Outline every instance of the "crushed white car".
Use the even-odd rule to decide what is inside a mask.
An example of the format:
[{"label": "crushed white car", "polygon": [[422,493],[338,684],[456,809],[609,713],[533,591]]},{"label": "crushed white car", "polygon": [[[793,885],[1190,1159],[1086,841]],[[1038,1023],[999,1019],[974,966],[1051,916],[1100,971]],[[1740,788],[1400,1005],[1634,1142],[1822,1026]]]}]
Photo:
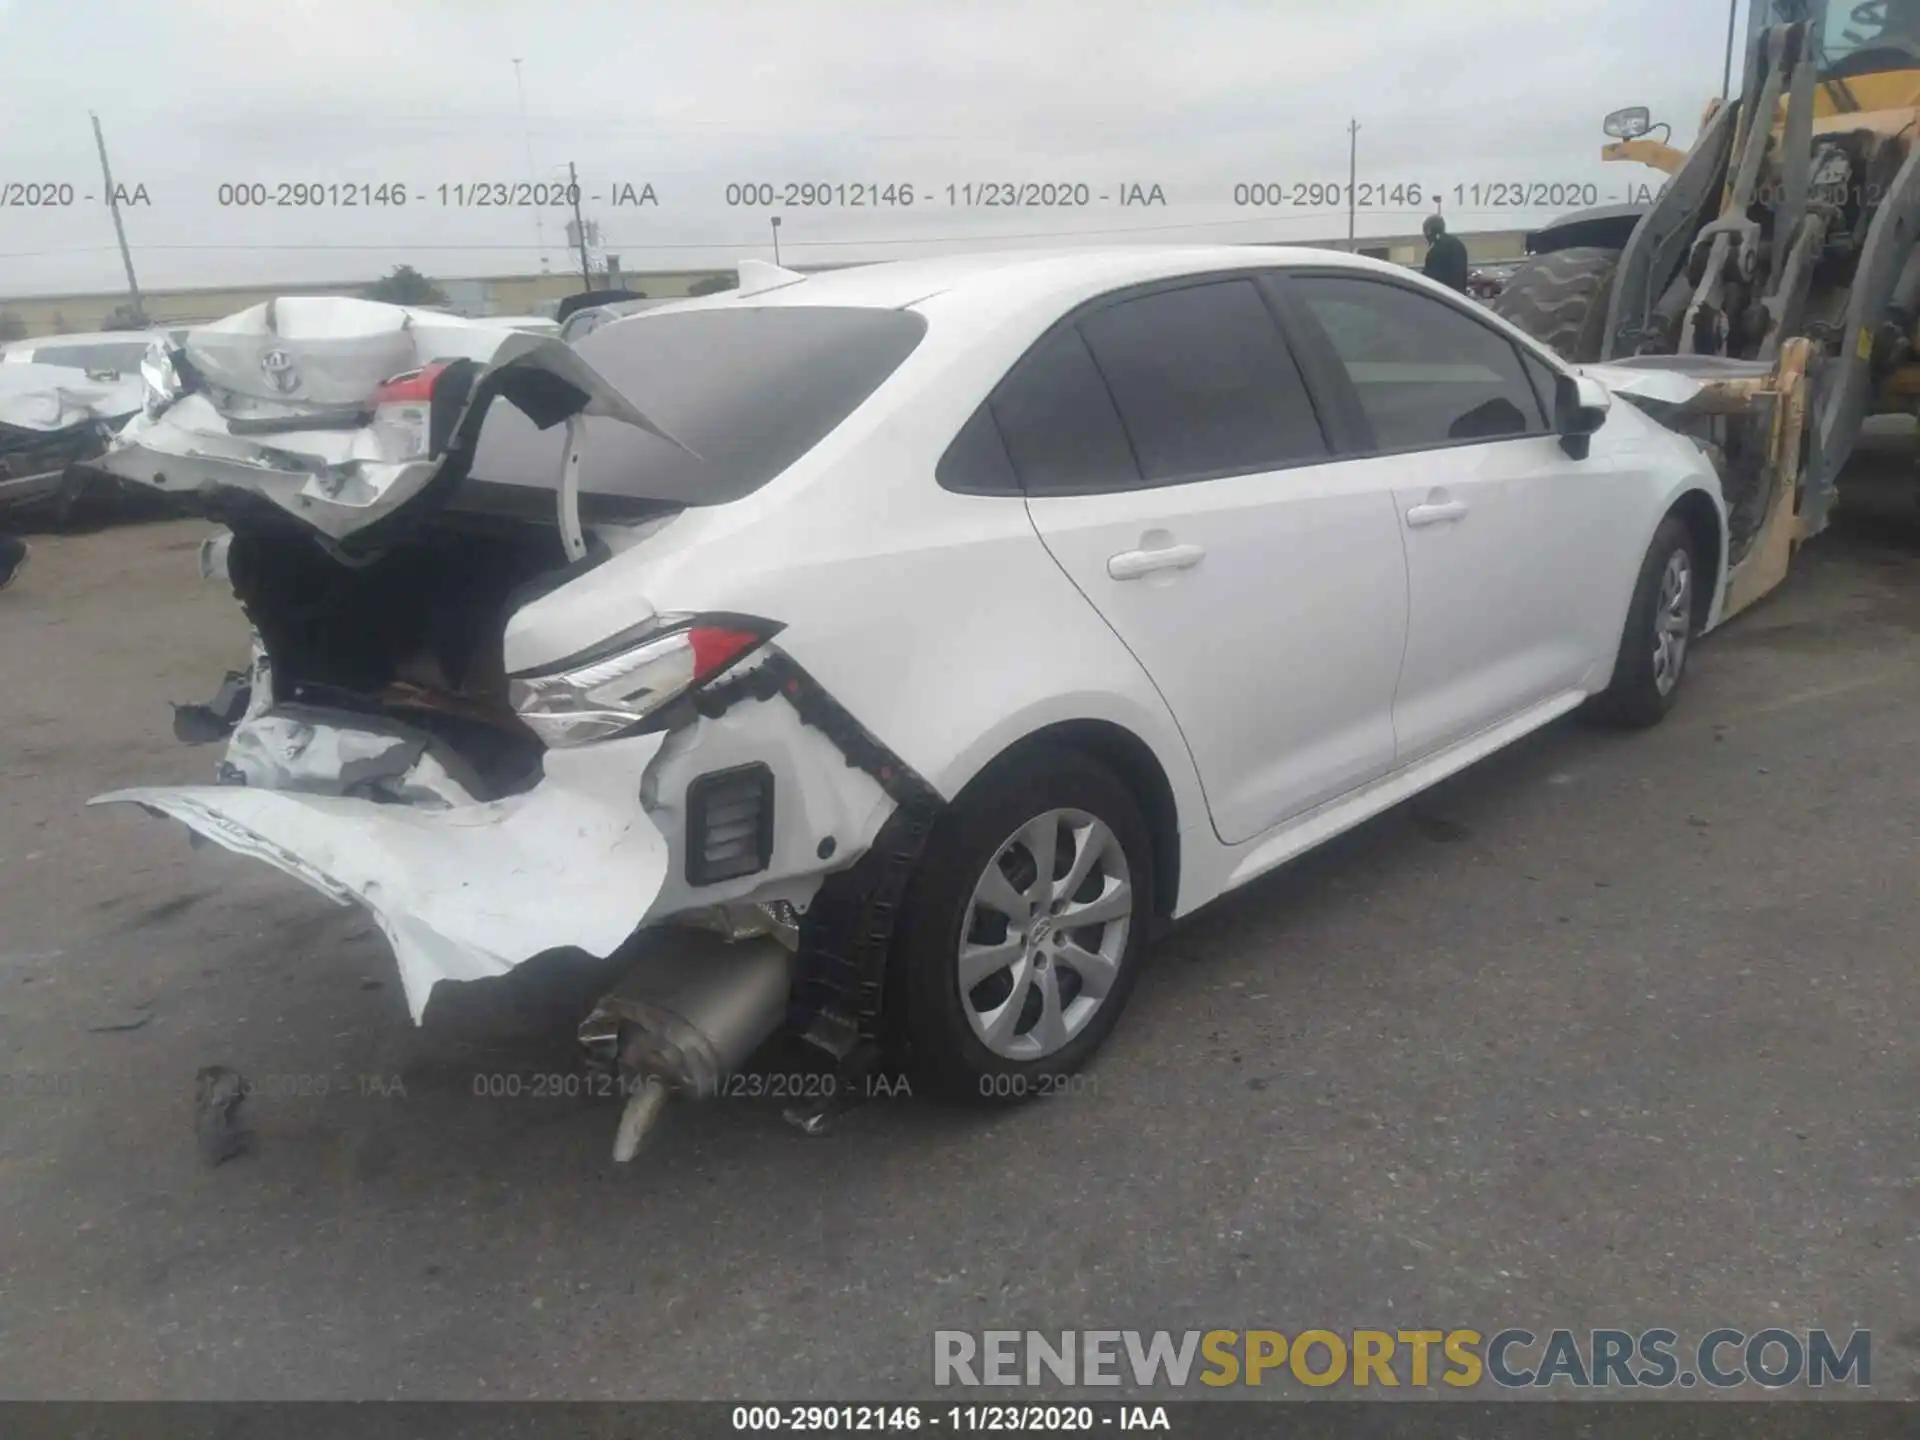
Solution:
[{"label": "crushed white car", "polygon": [[1730,564],[1726,507],[1712,456],[1480,309],[1391,265],[1296,248],[1134,248],[908,261],[804,276],[749,262],[738,289],[628,315],[566,342],[358,300],[284,299],[198,330],[149,363],[144,405],[103,462],[115,475],[194,498],[232,532],[206,563],[229,579],[260,637],[250,687],[235,687],[218,783],[114,793],[373,914],[391,942],[416,1020],[438,984],[495,975],[554,949],[608,955],[634,938],[635,973],[581,1027],[589,1052],[633,1085],[616,1153],[630,1156],[670,1090],[705,1095],[782,1026],[833,1056],[845,1096],[885,1056],[954,1093],[992,1100],[1027,1094],[1086,1061],[1119,1018],[1149,936],[1167,923],[1582,704],[1646,725],[1675,703],[1693,637],[1717,623]]},{"label": "crushed white car", "polygon": [[88,370],[24,360],[0,365],[0,509],[57,496],[73,468],[93,460],[105,449],[113,433],[142,407],[143,384],[137,371]]}]

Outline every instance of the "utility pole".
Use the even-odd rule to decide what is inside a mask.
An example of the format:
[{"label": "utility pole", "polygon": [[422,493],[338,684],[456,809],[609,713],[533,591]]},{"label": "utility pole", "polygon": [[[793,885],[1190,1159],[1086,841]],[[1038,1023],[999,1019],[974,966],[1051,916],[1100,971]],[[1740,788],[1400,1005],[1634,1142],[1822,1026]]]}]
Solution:
[{"label": "utility pole", "polygon": [[1350,163],[1348,192],[1349,200],[1349,224],[1348,241],[1350,253],[1356,251],[1357,181],[1357,138],[1360,128],[1357,119],[1351,119],[1349,124],[1350,147]]},{"label": "utility pole", "polygon": [[124,267],[135,318],[142,329],[148,324],[115,192],[101,125],[96,113],[90,113],[102,169],[108,202]]},{"label": "utility pole", "polygon": [[1734,52],[1736,24],[1740,0],[1730,0],[1729,7],[1725,62],[1723,76],[1722,101],[1728,99],[1730,94],[1731,72]]},{"label": "utility pole", "polygon": [[580,192],[575,164],[569,161],[570,196],[572,200],[579,259],[584,289],[589,290],[593,289],[588,258],[587,233],[580,206]]},{"label": "utility pole", "polygon": [[776,266],[780,266],[779,235],[779,229],[781,222],[781,216],[775,215],[771,217],[772,234],[774,255],[774,262]]},{"label": "utility pole", "polygon": [[[515,72],[518,100],[528,172],[530,183],[538,183],[538,174],[535,165],[522,78],[522,60],[516,57],[512,62]],[[532,207],[536,228],[536,236],[541,270],[544,274],[548,269],[548,258],[545,248],[543,214],[543,206],[537,204]]]}]

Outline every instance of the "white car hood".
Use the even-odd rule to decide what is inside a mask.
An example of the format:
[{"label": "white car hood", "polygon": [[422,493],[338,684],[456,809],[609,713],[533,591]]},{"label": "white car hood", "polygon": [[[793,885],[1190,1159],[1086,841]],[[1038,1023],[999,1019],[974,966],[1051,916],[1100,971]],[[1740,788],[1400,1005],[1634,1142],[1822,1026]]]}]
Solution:
[{"label": "white car hood", "polygon": [[357,901],[370,911],[393,947],[412,1017],[418,1024],[435,985],[500,975],[541,953],[571,946],[604,959],[639,928],[669,875],[669,849],[664,837],[627,798],[636,794],[663,737],[655,735],[605,742],[584,760],[578,752],[550,751],[543,782],[526,793],[496,801],[427,806],[233,785],[143,787],[98,796],[90,804],[132,803],[174,819],[230,851],[264,861],[342,905]]},{"label": "white car hood", "polygon": [[89,421],[121,422],[141,409],[143,385],[140,376],[111,374],[97,379],[82,369],[33,363],[0,364],[0,426],[55,434]]},{"label": "white car hood", "polygon": [[[283,297],[188,332],[184,345],[189,392],[170,400],[157,393],[116,438],[99,467],[123,478],[176,492],[212,486],[260,495],[336,541],[400,509],[432,481],[455,452],[469,449],[494,394],[503,396],[545,426],[579,415],[608,416],[679,444],[558,337],[423,310],[343,297]],[[389,379],[435,362],[465,359],[481,366],[445,449],[425,456],[399,451],[393,434],[351,418],[368,414],[377,388]]]}]

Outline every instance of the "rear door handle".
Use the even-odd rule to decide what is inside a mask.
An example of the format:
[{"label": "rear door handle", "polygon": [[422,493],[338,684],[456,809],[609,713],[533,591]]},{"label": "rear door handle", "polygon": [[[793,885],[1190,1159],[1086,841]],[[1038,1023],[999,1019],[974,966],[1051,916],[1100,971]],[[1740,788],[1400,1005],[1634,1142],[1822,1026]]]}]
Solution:
[{"label": "rear door handle", "polygon": [[1455,521],[1465,516],[1469,507],[1463,502],[1455,500],[1441,502],[1426,503],[1411,507],[1406,513],[1406,520],[1409,527],[1418,528]]},{"label": "rear door handle", "polygon": [[1112,555],[1107,563],[1108,575],[1115,580],[1129,580],[1164,571],[1188,569],[1200,562],[1205,553],[1204,548],[1195,544],[1179,544],[1154,550],[1132,550]]}]

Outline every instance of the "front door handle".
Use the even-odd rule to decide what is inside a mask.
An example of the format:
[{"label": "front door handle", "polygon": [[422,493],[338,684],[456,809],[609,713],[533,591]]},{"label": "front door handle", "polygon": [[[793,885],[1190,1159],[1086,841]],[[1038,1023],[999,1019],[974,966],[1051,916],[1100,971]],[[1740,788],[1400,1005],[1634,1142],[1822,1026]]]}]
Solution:
[{"label": "front door handle", "polygon": [[1205,553],[1204,548],[1195,544],[1178,544],[1159,549],[1126,551],[1111,556],[1107,563],[1108,575],[1115,580],[1129,580],[1164,571],[1188,569],[1200,562]]},{"label": "front door handle", "polygon": [[1411,507],[1406,513],[1407,524],[1414,529],[1458,520],[1467,514],[1468,506],[1463,502],[1454,500],[1421,504]]}]

